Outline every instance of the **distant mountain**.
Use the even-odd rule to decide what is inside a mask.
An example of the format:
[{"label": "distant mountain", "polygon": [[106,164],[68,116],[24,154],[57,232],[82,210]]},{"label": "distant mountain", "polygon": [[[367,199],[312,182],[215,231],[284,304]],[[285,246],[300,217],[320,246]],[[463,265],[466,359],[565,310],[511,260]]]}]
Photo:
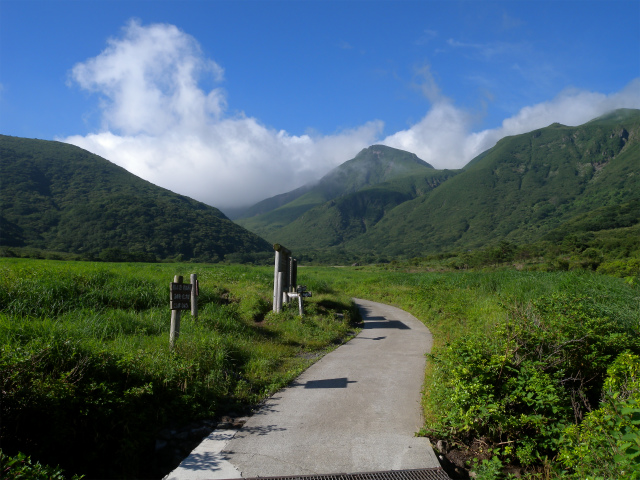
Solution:
[{"label": "distant mountain", "polygon": [[272,250],[266,241],[232,222],[217,209],[154,185],[131,174],[124,169],[100,157],[75,146],[59,142],[29,139],[0,135],[0,245],[18,247],[31,247],[54,251],[75,253],[97,257],[105,252],[124,251],[148,257],[168,258],[180,255],[187,260],[194,258],[206,261],[223,259],[225,255],[264,252]]},{"label": "distant mountain", "polygon": [[640,110],[622,109],[598,118],[578,127],[570,127],[556,124],[524,134],[503,138],[491,149],[470,162],[463,171],[428,194],[404,203],[388,213],[374,228],[344,245],[347,249],[361,252],[384,251],[391,256],[418,256],[445,250],[475,248],[497,243],[502,240],[518,243],[535,242],[554,232],[569,232],[571,224],[585,223],[592,215],[602,217],[603,212],[616,212],[626,226],[637,224],[640,220]]},{"label": "distant mountain", "polygon": [[[293,247],[303,244],[307,247],[322,247],[339,243],[364,232],[379,220],[385,212],[399,204],[430,190],[456,172],[440,172],[411,153],[385,146],[375,145],[361,151],[357,156],[331,171],[318,182],[262,201],[250,208],[236,222],[270,240],[275,239]],[[300,230],[309,229],[313,234],[304,238],[297,235]]]},{"label": "distant mountain", "polygon": [[457,249],[470,249],[495,244],[504,240],[516,243],[526,243],[561,237],[578,228],[590,228],[590,215],[599,218],[597,225],[605,225],[604,219],[613,216],[628,228],[640,222],[640,110],[620,109],[575,128],[556,124],[524,134],[505,138],[467,164],[463,170],[437,171],[411,153],[376,145],[364,150],[355,158],[336,168],[315,185],[304,187],[261,202],[248,211],[255,216],[239,219],[239,223],[274,243],[281,243],[298,251],[339,250],[348,253],[347,257],[368,256],[393,258],[418,256]]}]

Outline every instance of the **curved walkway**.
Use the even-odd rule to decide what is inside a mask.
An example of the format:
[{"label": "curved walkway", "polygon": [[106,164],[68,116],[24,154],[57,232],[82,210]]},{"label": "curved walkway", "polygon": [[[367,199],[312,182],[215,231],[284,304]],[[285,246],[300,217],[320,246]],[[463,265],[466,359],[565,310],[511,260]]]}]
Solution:
[{"label": "curved walkway", "polygon": [[304,372],[295,382],[272,397],[237,431],[214,431],[166,479],[220,479],[382,471],[441,467],[427,438],[413,436],[423,424],[420,403],[425,364],[425,353],[430,351],[433,342],[429,330],[417,319],[403,310],[367,300],[354,299],[361,311],[365,327],[358,336],[324,357]]}]

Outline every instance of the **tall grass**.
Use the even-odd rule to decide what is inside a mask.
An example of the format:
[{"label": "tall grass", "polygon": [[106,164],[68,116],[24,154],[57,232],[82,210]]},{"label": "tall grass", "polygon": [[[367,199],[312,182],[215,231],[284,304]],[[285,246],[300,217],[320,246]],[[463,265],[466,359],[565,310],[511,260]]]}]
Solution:
[{"label": "tall grass", "polygon": [[[314,273],[334,289],[347,292],[351,295],[393,304],[410,311],[430,328],[435,338],[433,352],[428,363],[424,394],[426,424],[422,432],[435,440],[444,439],[460,459],[465,457],[470,463],[457,466],[471,468],[487,480],[506,478],[503,467],[524,468],[531,478],[569,477],[578,478],[595,465],[599,472],[610,472],[604,478],[640,478],[640,402],[638,378],[615,366],[629,359],[631,369],[640,370],[640,287],[632,282],[587,272],[520,272],[512,269],[475,272],[422,273],[376,268],[318,269]],[[606,383],[622,385],[617,392],[603,390]],[[596,453],[599,445],[614,445],[606,451]],[[598,431],[587,431],[589,425],[598,425]]]},{"label": "tall grass", "polygon": [[[609,367],[625,349],[637,354],[640,329],[640,291],[637,284],[588,272],[530,272],[510,270],[435,273],[371,267],[340,268],[300,267],[299,278],[314,294],[301,321],[294,306],[277,315],[271,312],[273,270],[269,267],[89,263],[4,259],[0,260],[0,380],[2,384],[2,448],[9,454],[20,450],[43,462],[65,467],[68,472],[105,477],[132,477],[146,475],[156,431],[165,426],[240,410],[282,387],[310,364],[309,353],[327,351],[351,335],[350,321],[357,315],[349,297],[360,297],[400,306],[422,320],[434,334],[435,346],[427,366],[424,398],[425,432],[435,438],[446,438],[460,449],[479,438],[502,445],[493,455],[496,462],[517,463],[535,471],[557,446],[550,438],[562,436],[564,426],[577,421],[570,388],[558,387],[565,378],[555,363],[561,356],[567,368],[581,369],[580,358],[588,358],[590,384],[568,386],[587,397],[595,409]],[[169,352],[168,284],[175,274],[187,276],[197,272],[200,281],[199,316],[197,323],[185,312],[177,348]],[[551,351],[549,367],[524,354]],[[528,417],[532,397],[539,400],[538,413]],[[549,428],[531,427],[541,417]],[[562,348],[579,344],[583,350]],[[576,456],[563,450],[566,459]],[[470,388],[480,389],[469,397]]]},{"label": "tall grass", "polygon": [[[4,454],[25,453],[42,462],[63,467],[69,473],[79,473],[94,477],[133,477],[153,474],[153,448],[155,436],[160,428],[243,410],[285,385],[310,364],[306,352],[326,351],[348,338],[352,331],[351,320],[357,315],[348,296],[327,291],[308,302],[304,319],[300,320],[295,307],[278,314],[271,313],[272,269],[233,266],[114,264],[15,259],[1,259],[0,264],[0,380],[3,393],[1,435]],[[197,322],[185,311],[175,350],[169,350],[169,284],[175,274],[186,276],[196,272],[200,283],[199,316]],[[332,299],[329,308],[323,299],[329,295]]]}]

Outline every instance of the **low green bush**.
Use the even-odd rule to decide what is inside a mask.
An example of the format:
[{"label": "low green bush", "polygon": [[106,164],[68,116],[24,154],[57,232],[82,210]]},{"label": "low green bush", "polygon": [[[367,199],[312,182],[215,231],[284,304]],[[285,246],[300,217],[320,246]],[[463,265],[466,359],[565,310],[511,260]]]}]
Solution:
[{"label": "low green bush", "polygon": [[608,375],[604,383],[601,407],[588,413],[581,424],[568,426],[560,439],[559,461],[566,469],[562,475],[568,478],[596,480],[597,479],[624,479],[635,480],[640,479],[640,356],[626,352],[619,355],[608,369]]},{"label": "low green bush", "polygon": [[70,478],[73,480],[79,480],[84,477],[75,475],[73,477],[66,477],[63,470],[59,466],[51,467],[47,465],[43,465],[37,461],[34,463],[30,457],[20,453],[14,456],[5,455],[0,449],[0,472],[1,478],[8,480],[65,480],[65,478]]},{"label": "low green bush", "polygon": [[[273,268],[234,266],[115,264],[16,259],[1,259],[0,264],[0,410],[0,440],[5,454],[14,456],[21,452],[44,464],[59,465],[70,474],[83,474],[93,478],[126,478],[163,476],[154,467],[155,440],[159,430],[245,410],[289,383],[318,356],[307,352],[325,353],[354,334],[352,300],[342,293],[330,293],[331,303],[326,303],[321,295],[308,300],[305,318],[299,318],[296,304],[276,315],[271,310]],[[173,351],[169,347],[169,283],[177,273],[187,278],[195,269],[200,283],[198,320],[183,312],[180,335]]]},{"label": "low green bush", "polygon": [[431,437],[447,439],[460,445],[470,445],[473,439],[482,438],[489,446],[500,447],[494,450],[505,463],[514,463],[527,467],[542,463],[555,457],[559,448],[559,440],[570,425],[579,425],[588,413],[599,405],[608,368],[621,351],[640,352],[639,328],[606,316],[607,307],[590,298],[557,293],[548,298],[539,299],[525,306],[511,308],[507,319],[497,324],[491,335],[463,336],[430,356],[434,370],[429,405],[440,414],[436,420],[423,429],[423,433]]}]

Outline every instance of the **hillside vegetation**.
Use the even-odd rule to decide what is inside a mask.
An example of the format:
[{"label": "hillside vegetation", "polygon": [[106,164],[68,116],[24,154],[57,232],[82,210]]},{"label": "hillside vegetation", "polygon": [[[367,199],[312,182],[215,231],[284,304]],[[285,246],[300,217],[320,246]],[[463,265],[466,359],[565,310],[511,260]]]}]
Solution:
[{"label": "hillside vegetation", "polygon": [[[507,241],[519,244],[538,241],[551,231],[576,217],[606,206],[614,206],[640,199],[640,111],[632,110],[601,118],[578,127],[568,127],[557,124],[525,134],[504,138],[493,148],[465,167],[464,171],[428,194],[400,205],[383,218],[371,231],[346,244],[345,248],[360,251],[387,251],[389,255],[413,257],[435,252],[456,249],[471,249]],[[633,223],[640,221],[640,212],[635,210]]]},{"label": "hillside vegetation", "polygon": [[77,147],[59,142],[18,138],[0,135],[0,247],[28,247],[51,251],[73,253],[89,259],[151,261],[168,258],[195,259],[199,261],[220,261],[228,255],[267,252],[271,247],[264,240],[230,221],[217,209],[154,185],[131,174],[119,166]]},{"label": "hillside vegetation", "polygon": [[[0,433],[2,477],[6,478],[4,455],[15,456],[21,451],[35,462],[62,467],[68,475],[82,474],[92,478],[161,478],[172,469],[213,429],[222,416],[247,414],[250,407],[290,382],[316,359],[352,335],[358,314],[349,298],[328,290],[325,282],[318,283],[301,272],[300,277],[314,293],[306,305],[304,321],[298,317],[297,305],[277,315],[271,311],[273,270],[269,268],[183,264],[118,264],[16,259],[0,259],[0,267]],[[169,283],[177,273],[189,278],[189,273],[197,273],[200,285],[198,321],[183,312],[179,339],[173,352],[169,347]],[[183,427],[203,418],[214,423],[187,450],[176,452],[155,443],[162,429]]]},{"label": "hillside vegetation", "polygon": [[[373,175],[371,182],[357,181],[351,163],[378,173],[396,162],[409,160],[408,153],[386,147],[374,146],[364,150],[354,159],[335,169],[315,187],[309,186],[262,202],[249,211],[250,216],[236,221],[273,242],[281,242],[303,253],[307,261],[341,263],[386,261],[493,247],[502,242],[539,249],[541,242],[562,242],[567,235],[593,236],[594,232],[609,231],[611,237],[629,235],[615,230],[640,225],[640,211],[637,207],[640,196],[640,110],[621,109],[577,127],[570,127],[557,124],[531,132],[502,139],[492,148],[471,161],[463,170],[439,171],[413,161],[416,169],[406,169],[394,179]],[[615,213],[619,208],[625,211],[623,224],[606,223],[603,214]],[[328,188],[337,179],[341,179],[340,188]],[[600,218],[586,221],[591,216]]]},{"label": "hillside vegetation", "polygon": [[[434,188],[455,172],[439,172],[412,153],[380,145],[374,145],[361,151],[356,157],[344,163],[324,176],[320,181],[263,201],[244,212],[236,222],[274,243],[280,242],[292,247],[319,248],[342,243],[347,239],[361,234],[380,220],[385,213],[401,203],[420,195]],[[306,231],[311,233],[301,239],[299,232]]]}]

